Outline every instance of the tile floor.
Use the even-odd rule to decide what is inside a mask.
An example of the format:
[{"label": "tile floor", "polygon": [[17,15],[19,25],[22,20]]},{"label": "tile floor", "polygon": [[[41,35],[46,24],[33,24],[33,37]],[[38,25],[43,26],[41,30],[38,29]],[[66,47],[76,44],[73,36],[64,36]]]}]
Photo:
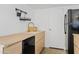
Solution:
[{"label": "tile floor", "polygon": [[64,50],[55,49],[49,48],[44,48],[44,49],[41,54],[66,54],[68,53]]}]

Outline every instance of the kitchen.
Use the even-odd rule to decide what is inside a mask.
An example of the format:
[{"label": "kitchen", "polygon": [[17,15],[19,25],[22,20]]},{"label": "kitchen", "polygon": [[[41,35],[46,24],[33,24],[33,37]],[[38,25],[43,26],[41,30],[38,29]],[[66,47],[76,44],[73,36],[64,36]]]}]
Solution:
[{"label": "kitchen", "polygon": [[[1,44],[0,49],[0,53],[3,54],[9,54],[7,53],[11,54],[15,53],[17,54],[22,53],[22,49],[24,48],[22,44],[24,40],[29,38],[32,37],[34,38],[34,45],[35,43],[34,47],[33,54],[39,54],[43,49],[43,48],[47,48],[48,51],[47,50],[44,54],[48,52],[50,55],[51,54],[55,54],[55,53],[59,54],[64,53],[62,54],[67,54],[66,50],[68,50],[67,47],[67,39],[65,39],[64,28],[64,16],[66,13],[68,9],[79,9],[79,7],[78,7],[79,5],[62,5],[60,4],[61,5],[54,4],[56,5],[52,4],[46,4],[44,5],[40,4],[36,5],[28,4],[3,4],[4,5],[0,5],[1,9],[0,10],[0,17],[1,15],[0,20],[0,44],[1,42],[0,46]],[[41,44],[37,44],[36,42],[39,38],[42,39],[42,46]],[[54,52],[50,53],[49,52],[51,52],[50,49],[58,49],[58,52]],[[9,51],[9,49],[5,48],[6,47],[4,46],[9,47],[13,45],[17,47],[15,48],[11,47]],[[25,17],[22,21],[22,18],[21,17]],[[30,27],[29,25],[28,27],[29,23],[31,23]],[[36,52],[35,52],[36,50],[35,49],[39,50]],[[14,43],[18,43],[18,44],[17,45]],[[18,46],[20,47],[22,48],[18,48]],[[29,29],[30,31],[27,30]],[[16,9],[17,7],[17,11]],[[19,13],[20,11],[20,15]],[[21,42],[19,43],[17,42]],[[40,46],[41,48],[39,48]],[[15,50],[16,48],[16,52]],[[27,20],[24,20],[25,19]],[[38,47],[35,47],[36,46]],[[53,50],[54,51],[56,50]]]},{"label": "kitchen", "polygon": [[[39,46],[36,49],[35,46],[39,45],[36,42],[38,42],[38,40],[39,40],[39,44],[41,42],[43,43],[41,39],[43,38],[44,39],[43,36],[45,35],[43,33],[44,33],[44,31],[37,31],[37,27],[36,26],[34,26],[34,24],[32,24],[32,22],[31,22],[30,18],[31,18],[31,12],[29,12],[30,11],[30,8],[27,7],[27,5],[0,5],[0,7],[4,7],[1,9],[1,13],[3,11],[3,14],[5,17],[2,16],[2,18],[5,18],[3,20],[1,20],[1,25],[3,25],[1,26],[2,28],[1,28],[1,31],[2,33],[0,33],[0,34],[3,34],[0,36],[0,52],[1,54],[21,54],[22,53],[22,54],[25,54],[25,48],[26,48],[25,44],[29,44],[27,47],[28,47],[28,49],[30,48],[31,50],[26,50],[29,51],[29,52],[26,53],[33,53],[34,54],[34,53],[40,53],[40,50],[42,50],[43,47],[43,44],[41,44],[42,46]],[[27,19],[21,17],[26,17],[27,16]],[[33,45],[34,47],[30,47],[33,46],[31,45],[33,43],[34,45]],[[28,41],[29,43],[26,43],[25,41]],[[37,49],[40,48],[38,52]],[[25,9],[22,9],[22,8],[25,8]],[[10,18],[13,20],[10,20]],[[34,27],[34,30],[33,30],[33,27]],[[26,9],[28,9],[27,11]],[[13,14],[12,16],[11,14]],[[8,21],[7,19],[9,19]],[[34,51],[33,49],[35,49]],[[32,49],[33,51],[31,51]],[[25,40],[28,39],[28,40]],[[37,44],[37,45],[34,44]],[[22,12],[20,13],[20,12]],[[30,15],[29,14],[30,13]],[[3,22],[5,22],[3,23]],[[5,25],[7,25],[5,26]],[[30,27],[28,28],[28,27]],[[31,42],[31,44],[30,43]],[[17,8],[16,7],[17,7]],[[22,10],[21,9],[22,9]],[[7,10],[8,10],[8,11]],[[26,10],[26,11],[25,10]],[[1,15],[2,15],[2,14]],[[13,18],[12,17],[13,17]],[[18,20],[17,20],[18,19]],[[39,35],[40,35],[40,36]],[[38,39],[38,40],[37,39]],[[40,39],[40,40],[39,39]],[[30,41],[29,41],[30,40]],[[33,41],[32,41],[33,40]],[[36,52],[35,52],[36,51]]]}]

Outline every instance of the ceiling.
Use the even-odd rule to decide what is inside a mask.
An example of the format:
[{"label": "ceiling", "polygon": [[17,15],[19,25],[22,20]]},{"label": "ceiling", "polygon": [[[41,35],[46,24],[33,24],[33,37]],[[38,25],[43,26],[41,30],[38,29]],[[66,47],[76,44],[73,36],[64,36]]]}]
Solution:
[{"label": "ceiling", "polygon": [[38,9],[47,8],[57,7],[64,6],[70,6],[74,4],[29,4],[27,5],[34,9]]}]

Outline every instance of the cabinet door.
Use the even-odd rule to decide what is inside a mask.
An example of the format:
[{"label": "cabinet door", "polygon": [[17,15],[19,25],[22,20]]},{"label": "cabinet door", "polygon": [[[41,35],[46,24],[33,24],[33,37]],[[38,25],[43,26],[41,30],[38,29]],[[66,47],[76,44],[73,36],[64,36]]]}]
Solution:
[{"label": "cabinet door", "polygon": [[79,54],[79,49],[75,44],[74,47],[74,54]]},{"label": "cabinet door", "polygon": [[74,36],[74,54],[79,54],[79,36],[75,35]]},{"label": "cabinet door", "polygon": [[21,54],[22,52],[22,42],[17,42],[19,43],[16,43],[8,47],[5,47],[4,50],[4,54]]},{"label": "cabinet door", "polygon": [[38,33],[36,36],[36,38],[35,41],[36,39],[35,44],[35,53],[38,54],[41,52],[44,47],[44,32],[40,32],[42,33]]},{"label": "cabinet door", "polygon": [[40,41],[36,43],[36,47],[35,50],[36,48],[35,53],[38,54],[42,51],[42,50],[44,46],[43,41],[42,40],[38,40]]}]

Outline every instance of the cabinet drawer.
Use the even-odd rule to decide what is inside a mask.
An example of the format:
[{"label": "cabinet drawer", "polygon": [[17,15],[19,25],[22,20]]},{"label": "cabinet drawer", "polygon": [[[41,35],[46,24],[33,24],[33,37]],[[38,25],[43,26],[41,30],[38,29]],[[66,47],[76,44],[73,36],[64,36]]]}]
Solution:
[{"label": "cabinet drawer", "polygon": [[35,42],[35,43],[39,43],[41,41],[45,41],[43,39],[39,38],[40,39],[36,39]]},{"label": "cabinet drawer", "polygon": [[45,35],[44,37],[45,33],[43,32],[39,33],[35,36],[35,42],[38,42],[40,40],[44,40],[45,38],[44,39]]},{"label": "cabinet drawer", "polygon": [[38,38],[38,39],[42,37],[42,36],[41,32],[40,34],[38,34],[37,33],[36,38]]},{"label": "cabinet drawer", "polygon": [[4,50],[4,54],[18,54],[22,53],[22,42],[17,42],[19,43],[16,43],[8,47],[5,47]]}]

